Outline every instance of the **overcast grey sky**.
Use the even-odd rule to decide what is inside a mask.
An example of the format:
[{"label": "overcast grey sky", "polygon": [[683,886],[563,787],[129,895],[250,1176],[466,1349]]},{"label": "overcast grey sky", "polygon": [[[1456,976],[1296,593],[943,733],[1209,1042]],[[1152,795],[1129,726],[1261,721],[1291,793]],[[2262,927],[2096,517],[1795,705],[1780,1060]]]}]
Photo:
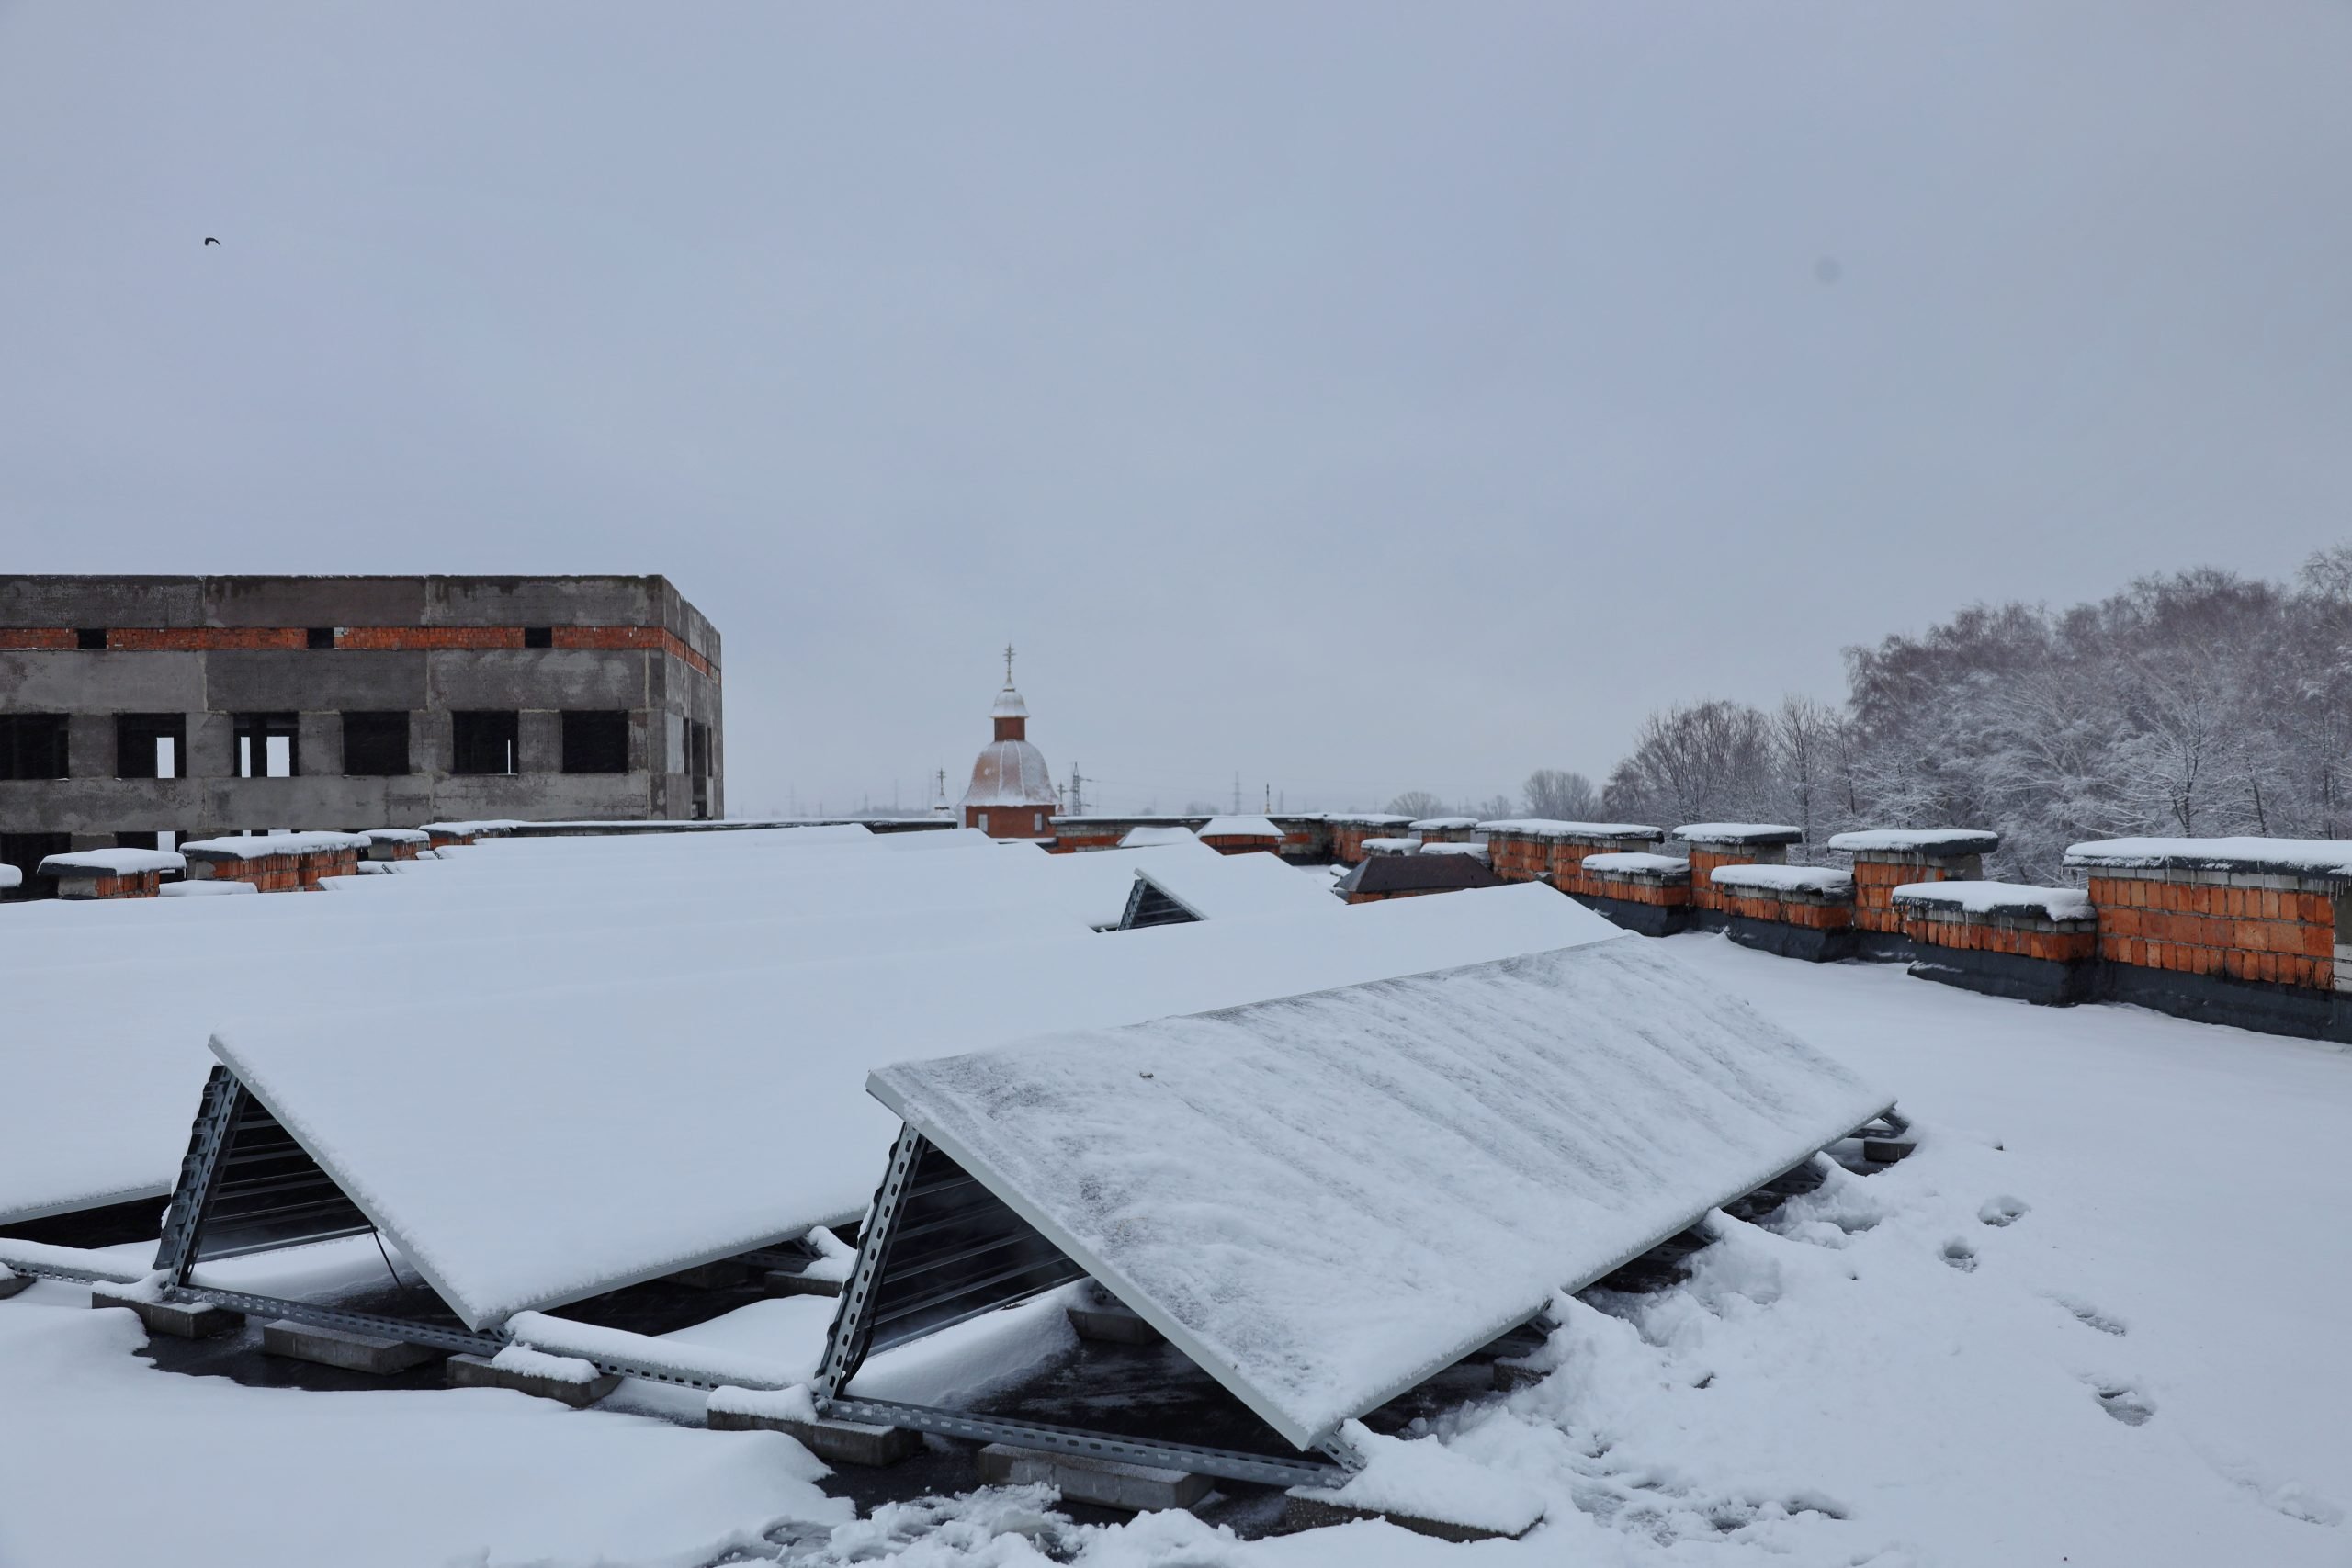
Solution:
[{"label": "overcast grey sky", "polygon": [[731,807],[831,805],[970,766],[1009,637],[1047,759],[1100,775],[1113,808],[1224,797],[1235,771],[1303,806],[1508,791],[1538,765],[1605,771],[1647,709],[1687,695],[1837,694],[1839,650],[1985,598],[2094,597],[2144,571],[2213,561],[2274,576],[2352,530],[2352,12],[2341,2],[1511,6],[104,6],[0,3],[0,570],[664,572],[724,634]]}]

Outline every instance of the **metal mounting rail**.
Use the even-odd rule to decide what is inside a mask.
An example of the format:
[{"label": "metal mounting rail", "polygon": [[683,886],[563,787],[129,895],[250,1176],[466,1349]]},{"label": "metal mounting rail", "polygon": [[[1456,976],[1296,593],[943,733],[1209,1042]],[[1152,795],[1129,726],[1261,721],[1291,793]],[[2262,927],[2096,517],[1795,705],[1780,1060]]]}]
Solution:
[{"label": "metal mounting rail", "polygon": [[355,1312],[288,1299],[204,1286],[182,1285],[167,1288],[165,1300],[202,1302],[265,1319],[278,1319],[370,1335],[468,1354],[494,1355],[509,1342],[502,1336],[366,1313]]},{"label": "metal mounting rail", "polygon": [[149,1277],[147,1270],[126,1270],[96,1266],[83,1267],[62,1263],[25,1261],[0,1255],[0,1265],[14,1273],[72,1283],[91,1284],[136,1285]]},{"label": "metal mounting rail", "polygon": [[1344,1484],[1349,1472],[1340,1466],[1304,1457],[1295,1460],[1171,1442],[1151,1442],[1007,1416],[982,1415],[881,1400],[839,1397],[820,1402],[820,1412],[831,1417],[928,1432],[948,1437],[1183,1471],[1233,1480],[1283,1487]]}]

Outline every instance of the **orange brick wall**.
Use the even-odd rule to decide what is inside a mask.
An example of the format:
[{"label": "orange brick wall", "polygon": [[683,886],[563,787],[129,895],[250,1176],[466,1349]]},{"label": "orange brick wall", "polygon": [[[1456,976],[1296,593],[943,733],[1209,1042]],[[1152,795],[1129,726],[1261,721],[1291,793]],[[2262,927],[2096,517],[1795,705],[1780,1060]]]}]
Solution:
[{"label": "orange brick wall", "polygon": [[[1728,890],[1716,888],[1712,880],[1712,874],[1717,867],[1762,863],[1778,863],[1785,857],[1777,853],[1770,863],[1764,862],[1761,850],[1726,846],[1691,845],[1689,850],[1693,906],[1699,908],[1736,913],[1737,901]],[[1778,919],[1770,915],[1754,917],[1760,919]]]},{"label": "orange brick wall", "polygon": [[1223,854],[1237,854],[1251,852],[1274,852],[1283,840],[1261,836],[1220,834],[1201,836],[1201,842]]},{"label": "orange brick wall", "polygon": [[2327,892],[2223,886],[2199,883],[2092,874],[2088,893],[2098,912],[2098,953],[2107,962],[2329,990],[2335,985],[2335,912]]},{"label": "orange brick wall", "polygon": [[1781,897],[1751,889],[1721,889],[1722,908],[1730,915],[1763,921],[1773,921],[1821,931],[1847,930],[1852,923],[1853,908],[1848,902],[1817,903]]},{"label": "orange brick wall", "polygon": [[1905,931],[1905,916],[1893,904],[1892,892],[1896,886],[1949,880],[1973,880],[1981,876],[1982,856],[1932,857],[1908,852],[1857,852],[1852,865],[1856,894],[1856,924],[1866,931],[1895,935]]},{"label": "orange brick wall", "polygon": [[2097,956],[2099,938],[2097,931],[2073,930],[2041,922],[2000,923],[1964,915],[1933,919],[1917,912],[1906,915],[1902,930],[1917,944],[1956,950],[2002,953],[2060,963],[2083,962]]},{"label": "orange brick wall", "polygon": [[86,879],[87,891],[74,895],[78,897],[104,899],[158,897],[162,874],[151,871],[142,873],[107,874]]},{"label": "orange brick wall", "polygon": [[1690,901],[1691,888],[1686,884],[1632,880],[1610,877],[1595,872],[1583,878],[1589,896],[1638,904],[1672,908],[1687,907]]}]

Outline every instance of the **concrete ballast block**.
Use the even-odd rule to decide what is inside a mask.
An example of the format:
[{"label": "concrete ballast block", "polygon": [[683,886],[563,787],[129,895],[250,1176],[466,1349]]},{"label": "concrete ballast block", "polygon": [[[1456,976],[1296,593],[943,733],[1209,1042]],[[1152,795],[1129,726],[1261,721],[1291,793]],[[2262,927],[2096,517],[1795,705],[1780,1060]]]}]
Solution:
[{"label": "concrete ballast block", "polygon": [[91,1305],[95,1308],[124,1307],[137,1314],[150,1333],[193,1339],[209,1338],[238,1330],[246,1321],[242,1314],[207,1303],[171,1303],[129,1299],[99,1286],[93,1286]]},{"label": "concrete ballast block", "polygon": [[713,1430],[774,1430],[792,1436],[820,1459],[831,1463],[843,1463],[879,1468],[893,1465],[911,1456],[921,1448],[921,1435],[910,1429],[822,1417],[812,1422],[712,1409],[707,1416],[707,1426]]},{"label": "concrete ballast block", "polygon": [[1099,1302],[1070,1305],[1066,1311],[1072,1328],[1081,1339],[1144,1346],[1160,1343],[1163,1337],[1158,1330],[1131,1309],[1117,1302]]},{"label": "concrete ballast block", "polygon": [[1213,1487],[1209,1477],[1196,1473],[1134,1463],[993,1444],[982,1448],[977,1457],[979,1478],[988,1484],[1047,1484],[1056,1488],[1064,1500],[1137,1512],[1190,1507],[1205,1498]]},{"label": "concrete ballast block", "polygon": [[449,1387],[480,1387],[505,1389],[558,1401],[576,1408],[585,1408],[615,1392],[622,1380],[618,1374],[603,1374],[585,1382],[565,1380],[497,1367],[489,1358],[462,1353],[449,1356],[445,1365],[445,1378]]},{"label": "concrete ballast block", "polygon": [[391,1337],[280,1319],[264,1326],[262,1348],[265,1353],[376,1375],[391,1375],[446,1355],[444,1350]]},{"label": "concrete ballast block", "polygon": [[836,1279],[814,1278],[806,1273],[784,1269],[771,1269],[763,1275],[763,1288],[770,1296],[809,1295],[838,1297],[844,1282]]},{"label": "concrete ballast block", "polygon": [[27,1274],[11,1273],[7,1278],[0,1278],[0,1300],[6,1300],[29,1289],[34,1281],[34,1277]]}]

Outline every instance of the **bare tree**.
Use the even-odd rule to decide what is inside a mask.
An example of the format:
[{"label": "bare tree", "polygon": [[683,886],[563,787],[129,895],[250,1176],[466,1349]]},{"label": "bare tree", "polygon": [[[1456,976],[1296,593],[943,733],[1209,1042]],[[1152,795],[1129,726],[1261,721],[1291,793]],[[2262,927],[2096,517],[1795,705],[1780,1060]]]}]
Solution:
[{"label": "bare tree", "polygon": [[1385,808],[1388,813],[1408,816],[1418,819],[1450,815],[1447,803],[1438,795],[1429,791],[1409,791],[1394,797]]},{"label": "bare tree", "polygon": [[1540,769],[1530,774],[1522,788],[1525,811],[1529,817],[1570,821],[1591,821],[1601,813],[1600,795],[1588,777],[1578,772],[1553,769]]},{"label": "bare tree", "polygon": [[1763,714],[1747,705],[1717,699],[1679,705],[1648,718],[1637,735],[1635,750],[1612,773],[1604,795],[1605,809],[1612,815],[1655,818],[1663,826],[1708,820],[1754,819],[1771,795],[1774,778],[1770,726]]},{"label": "bare tree", "polygon": [[1472,816],[1481,821],[1506,819],[1520,816],[1520,802],[1510,795],[1498,794],[1480,801],[1464,803],[1462,810],[1464,815]]}]

